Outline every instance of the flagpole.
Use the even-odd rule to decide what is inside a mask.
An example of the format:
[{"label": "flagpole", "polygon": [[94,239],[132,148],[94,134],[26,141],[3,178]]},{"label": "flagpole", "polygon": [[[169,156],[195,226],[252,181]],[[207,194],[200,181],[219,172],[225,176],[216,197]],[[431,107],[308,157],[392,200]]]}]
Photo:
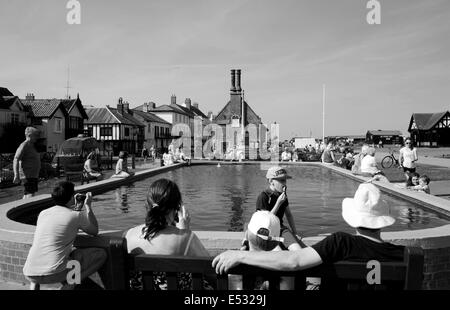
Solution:
[{"label": "flagpole", "polygon": [[323,121],[322,136],[322,140],[324,144],[325,142],[325,84],[323,84],[323,116],[322,123]]},{"label": "flagpole", "polygon": [[242,113],[241,118],[242,119],[241,126],[241,139],[242,147],[245,153],[245,147],[244,124],[244,90],[242,90],[242,94],[241,115]]}]

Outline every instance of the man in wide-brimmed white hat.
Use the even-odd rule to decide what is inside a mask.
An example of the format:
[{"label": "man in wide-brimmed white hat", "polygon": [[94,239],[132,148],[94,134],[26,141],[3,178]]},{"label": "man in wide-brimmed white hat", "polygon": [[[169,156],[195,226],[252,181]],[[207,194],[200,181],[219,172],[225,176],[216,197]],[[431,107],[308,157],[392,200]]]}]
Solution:
[{"label": "man in wide-brimmed white hat", "polygon": [[381,238],[380,233],[382,228],[392,225],[396,220],[390,216],[390,206],[382,199],[379,189],[371,183],[362,183],[358,188],[353,198],[345,198],[342,203],[342,215],[345,221],[357,230],[355,235],[342,232],[334,233],[310,247],[306,247],[296,251],[266,252],[227,251],[217,256],[213,261],[213,266],[219,274],[226,272],[231,268],[241,263],[274,270],[292,271],[310,268],[324,263],[328,264],[347,259],[390,261],[394,260],[403,261],[404,247],[385,242]]}]

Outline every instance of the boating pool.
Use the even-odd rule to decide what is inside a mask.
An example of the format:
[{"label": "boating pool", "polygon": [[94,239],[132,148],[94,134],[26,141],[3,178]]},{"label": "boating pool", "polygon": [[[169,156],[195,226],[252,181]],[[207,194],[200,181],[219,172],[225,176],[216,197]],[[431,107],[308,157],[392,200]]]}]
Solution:
[{"label": "boating pool", "polygon": [[[213,165],[200,165],[184,167],[164,173],[94,196],[94,211],[98,219],[101,230],[123,230],[144,223],[146,213],[145,198],[150,184],[160,178],[168,178],[177,183],[181,191],[184,204],[189,210],[191,217],[191,229],[202,231],[243,231],[245,223],[249,221],[255,209],[257,197],[262,190],[267,187],[266,170],[262,170],[260,165],[224,165],[220,167]],[[353,232],[354,230],[345,223],[341,216],[341,202],[346,197],[353,197],[360,183],[336,173],[324,167],[323,166],[287,166],[288,173],[294,178],[288,180],[287,191],[290,206],[298,232],[303,236],[311,236],[339,231]],[[449,223],[444,216],[422,209],[416,204],[383,193],[383,198],[391,205],[391,213],[396,219],[395,224],[385,230],[389,231],[414,230],[441,226]]]}]

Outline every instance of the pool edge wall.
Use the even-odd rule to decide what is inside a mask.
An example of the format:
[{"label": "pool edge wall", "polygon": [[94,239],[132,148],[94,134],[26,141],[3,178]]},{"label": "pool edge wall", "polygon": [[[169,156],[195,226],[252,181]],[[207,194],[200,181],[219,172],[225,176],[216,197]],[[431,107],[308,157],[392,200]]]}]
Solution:
[{"label": "pool edge wall", "polygon": [[[51,204],[50,194],[37,196],[26,200],[20,200],[0,205],[0,280],[16,282],[24,284],[28,282],[23,275],[22,269],[32,243],[35,226],[23,224],[12,220],[7,216],[14,218],[30,208],[36,208]],[[439,227],[412,231],[388,232],[382,233],[383,239],[397,244],[411,246],[421,246],[424,250],[425,259],[423,289],[450,289],[450,224]],[[226,250],[239,248],[243,236],[243,232],[195,231],[212,256]],[[450,202],[441,198],[420,193],[416,193],[396,188],[392,185],[375,182],[383,191],[400,197],[446,215],[450,215]],[[77,191],[90,191],[96,194],[164,172],[176,169],[186,164],[178,164],[172,166],[151,169],[138,172],[132,177],[128,179],[110,179],[75,187]],[[339,174],[344,175],[360,182],[364,182],[366,178],[353,175],[345,170],[316,163],[289,163],[289,165],[314,165],[328,168]],[[311,245],[321,240],[324,236],[303,238],[306,244]],[[218,164],[214,161],[194,161],[191,165]],[[234,163],[235,164],[259,164],[254,162]],[[275,163],[260,162],[268,167]],[[107,235],[115,232],[102,232]]]}]

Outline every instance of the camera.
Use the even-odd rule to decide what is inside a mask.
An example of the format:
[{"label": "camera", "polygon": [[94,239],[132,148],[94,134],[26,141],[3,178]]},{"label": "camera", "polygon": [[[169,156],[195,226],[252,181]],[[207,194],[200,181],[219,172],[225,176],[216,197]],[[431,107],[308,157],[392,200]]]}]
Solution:
[{"label": "camera", "polygon": [[79,194],[74,198],[76,198],[76,202],[81,203],[83,203],[84,202],[86,198],[86,194]]}]

